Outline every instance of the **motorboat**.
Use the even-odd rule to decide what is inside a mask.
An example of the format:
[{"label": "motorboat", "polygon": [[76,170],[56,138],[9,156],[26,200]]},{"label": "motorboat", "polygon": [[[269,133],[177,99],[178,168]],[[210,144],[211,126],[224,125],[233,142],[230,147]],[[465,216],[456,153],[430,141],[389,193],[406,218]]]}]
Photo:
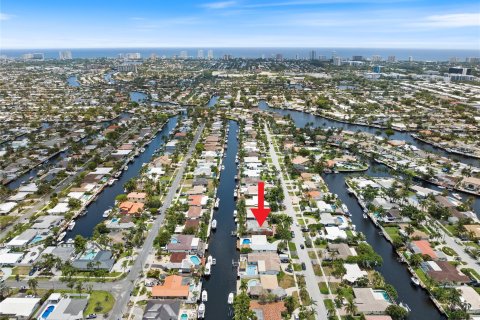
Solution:
[{"label": "motorboat", "polygon": [[415,277],[411,277],[411,281],[414,285],[419,286],[420,284],[420,283],[419,279]]},{"label": "motorboat", "polygon": [[350,215],[350,213],[347,206],[344,204],[342,204],[342,210],[344,211],[345,215]]},{"label": "motorboat", "polygon": [[363,213],[363,218],[365,219],[369,218],[368,217],[366,213]]},{"label": "motorboat", "polygon": [[67,228],[68,231],[73,230],[73,227],[74,229],[76,223],[74,223],[76,222],[72,220],[68,225]]},{"label": "motorboat", "polygon": [[234,300],[234,293],[232,292],[230,293],[229,293],[227,301],[229,305],[232,305]]},{"label": "motorboat", "polygon": [[112,179],[108,180],[107,184],[110,186],[112,186],[117,179]]},{"label": "motorboat", "polygon": [[212,264],[212,259],[213,259],[211,255],[209,257],[208,255],[207,262],[208,263]]},{"label": "motorboat", "polygon": [[141,153],[145,152],[145,148],[142,147],[140,150]]},{"label": "motorboat", "polygon": [[79,216],[83,216],[86,215],[87,211],[88,210],[84,209],[80,211]]},{"label": "motorboat", "polygon": [[407,311],[410,312],[411,310],[409,306],[405,303],[404,302],[400,302],[399,305],[399,306],[403,308]]},{"label": "motorboat", "polygon": [[216,258],[212,258],[212,265],[216,265]]},{"label": "motorboat", "polygon": [[199,319],[203,319],[205,315],[205,305],[203,302],[199,305],[197,315]]},{"label": "motorboat", "polygon": [[207,262],[205,266],[205,268],[204,275],[206,276],[210,276],[211,274],[211,264]]},{"label": "motorboat", "polygon": [[203,302],[209,301],[208,300],[208,295],[206,290],[203,290],[202,293],[201,298]]},{"label": "motorboat", "polygon": [[238,210],[234,210],[233,215],[233,217],[237,217],[238,212],[236,211]]},{"label": "motorboat", "polygon": [[215,201],[214,208],[217,209],[218,209],[220,200],[218,197]]},{"label": "motorboat", "polygon": [[66,235],[66,232],[62,232],[62,234],[61,232],[57,239],[57,241],[59,241],[63,240]]},{"label": "motorboat", "polygon": [[462,198],[460,194],[456,193],[452,193],[452,195],[455,199],[460,200],[462,200]]},{"label": "motorboat", "polygon": [[214,219],[213,218],[211,225],[211,229],[214,230],[216,229],[217,225],[217,221]]},{"label": "motorboat", "polygon": [[106,218],[109,217],[110,213],[111,215],[112,209],[108,209],[106,210],[105,210],[102,216],[102,217]]},{"label": "motorboat", "polygon": [[128,166],[126,165],[123,170],[126,171],[128,170]]}]

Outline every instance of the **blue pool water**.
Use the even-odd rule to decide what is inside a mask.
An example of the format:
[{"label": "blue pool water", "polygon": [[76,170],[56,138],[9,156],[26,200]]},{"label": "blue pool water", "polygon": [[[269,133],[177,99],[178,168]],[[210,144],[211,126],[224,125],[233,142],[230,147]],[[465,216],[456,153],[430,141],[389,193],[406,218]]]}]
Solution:
[{"label": "blue pool water", "polygon": [[179,242],[178,241],[176,238],[172,238],[170,242],[175,244]]},{"label": "blue pool water", "polygon": [[32,244],[36,243],[42,240],[43,238],[42,236],[38,235],[37,235],[32,239],[31,244]]},{"label": "blue pool water", "polygon": [[81,259],[86,260],[93,260],[95,257],[97,253],[96,251],[92,250],[85,252],[83,256],[82,255]]},{"label": "blue pool water", "polygon": [[120,220],[117,218],[113,218],[111,221],[111,223],[115,223]]},{"label": "blue pool water", "polygon": [[252,280],[249,280],[247,284],[249,286],[247,287],[252,287],[258,285],[259,283],[259,281],[255,279],[250,279]]},{"label": "blue pool water", "polygon": [[44,319],[47,319],[48,317],[55,308],[55,306],[51,305],[47,307],[44,312],[43,312],[41,317]]},{"label": "blue pool water", "polygon": [[390,302],[391,302],[390,298],[388,294],[385,290],[372,290],[376,293],[377,293],[381,294],[385,301]]},{"label": "blue pool water", "polygon": [[181,315],[181,320],[187,320],[188,319],[188,315],[184,313],[184,314]]},{"label": "blue pool water", "polygon": [[344,223],[346,221],[343,219],[344,218],[339,216],[338,215],[337,220],[339,220],[340,223]]},{"label": "blue pool water", "polygon": [[190,260],[194,265],[198,265],[200,264],[200,260],[198,256],[190,256]]},{"label": "blue pool water", "polygon": [[246,271],[247,275],[251,275],[252,276],[257,274],[257,267],[254,265],[248,265],[246,269]]},{"label": "blue pool water", "polygon": [[242,242],[243,245],[250,244],[251,244],[251,240],[249,239],[243,239]]}]

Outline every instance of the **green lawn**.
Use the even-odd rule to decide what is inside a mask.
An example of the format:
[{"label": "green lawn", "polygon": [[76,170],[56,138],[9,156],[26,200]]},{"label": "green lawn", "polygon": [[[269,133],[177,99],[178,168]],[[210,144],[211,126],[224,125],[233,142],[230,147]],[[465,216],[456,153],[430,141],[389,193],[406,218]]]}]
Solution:
[{"label": "green lawn", "polygon": [[291,275],[286,274],[282,272],[277,275],[278,285],[284,289],[295,287],[295,281],[293,276]]},{"label": "green lawn", "polygon": [[104,291],[93,291],[90,296],[89,302],[86,309],[85,308],[84,315],[92,314],[90,313],[104,314],[110,311],[113,307],[115,300],[113,296],[110,292]]},{"label": "green lawn", "polygon": [[385,232],[389,235],[393,242],[396,239],[401,239],[401,237],[398,231],[399,231],[399,228],[397,227],[384,227]]},{"label": "green lawn", "polygon": [[288,242],[288,246],[290,251],[297,251],[296,244],[292,242]]},{"label": "green lawn", "polygon": [[329,292],[327,285],[325,282],[319,282],[319,285],[318,283],[320,290],[320,292],[323,294],[328,294]]},{"label": "green lawn", "polygon": [[429,283],[428,282],[427,276],[426,275],[421,268],[418,268],[414,269],[414,270],[418,278],[425,284]]},{"label": "green lawn", "polygon": [[455,256],[459,255],[455,252],[455,250],[449,247],[446,246],[442,248],[442,251],[446,254],[450,256]]}]

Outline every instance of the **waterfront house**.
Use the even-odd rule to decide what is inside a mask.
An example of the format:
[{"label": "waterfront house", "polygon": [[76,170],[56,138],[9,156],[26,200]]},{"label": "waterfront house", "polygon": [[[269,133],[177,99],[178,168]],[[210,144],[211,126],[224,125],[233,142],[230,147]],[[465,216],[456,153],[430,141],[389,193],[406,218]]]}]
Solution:
[{"label": "waterfront house", "polygon": [[391,301],[387,294],[384,290],[377,290],[370,288],[353,288],[354,296],[355,296],[354,301],[357,307],[359,312],[366,314],[383,314],[388,306],[391,304]]},{"label": "waterfront house", "polygon": [[147,320],[170,319],[178,319],[179,315],[180,307],[180,301],[176,300],[148,300],[142,319],[143,320]]},{"label": "waterfront house", "polygon": [[161,299],[186,299],[189,294],[189,285],[188,283],[189,279],[181,276],[175,275],[168,275],[165,279],[163,284],[152,287],[152,292],[151,294],[152,298]]},{"label": "waterfront house", "polygon": [[119,205],[120,212],[121,214],[125,214],[134,215],[139,214],[143,211],[144,207],[144,204],[142,203],[138,203],[127,201],[123,202]]},{"label": "waterfront house", "polygon": [[135,203],[145,203],[147,198],[147,194],[143,192],[130,192],[127,196],[128,201]]},{"label": "waterfront house", "polygon": [[425,240],[416,240],[418,241],[413,241],[409,243],[409,248],[415,253],[429,256],[432,260],[437,260],[438,257],[437,254],[432,248],[429,241]]},{"label": "waterfront house", "polygon": [[13,297],[9,297],[0,302],[0,316],[4,317],[8,319],[25,320],[30,319],[33,314],[40,304],[41,300],[40,298]]},{"label": "waterfront house", "polygon": [[461,184],[462,188],[468,191],[476,193],[480,193],[480,178],[470,177],[465,177],[461,182]]},{"label": "waterfront house", "polygon": [[170,241],[166,246],[166,250],[169,252],[183,252],[193,254],[200,253],[202,252],[203,244],[200,239],[193,236],[194,235],[189,235],[177,234],[179,235],[174,235]]},{"label": "waterfront house", "polygon": [[48,311],[48,320],[79,320],[84,319],[83,313],[86,308],[89,299],[89,295],[85,295],[81,296],[73,294],[68,295],[65,297],[60,293],[52,293],[47,299],[40,310],[39,314],[43,314]]},{"label": "waterfront house", "polygon": [[465,275],[458,270],[455,266],[451,264],[447,261],[427,261],[422,263],[422,268],[426,273],[429,276],[436,281],[442,284],[446,284],[451,283],[461,284],[468,283],[471,279]]}]

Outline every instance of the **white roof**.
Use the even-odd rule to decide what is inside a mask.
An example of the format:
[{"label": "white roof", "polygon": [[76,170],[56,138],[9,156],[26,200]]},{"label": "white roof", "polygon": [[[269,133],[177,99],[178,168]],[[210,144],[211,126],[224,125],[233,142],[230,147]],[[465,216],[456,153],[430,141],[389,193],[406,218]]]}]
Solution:
[{"label": "white roof", "polygon": [[39,303],[41,298],[7,298],[0,303],[0,314],[9,315],[14,315],[18,317],[23,317],[28,318],[33,312]]},{"label": "white roof", "polygon": [[263,245],[268,243],[266,235],[252,235],[251,238],[251,244],[256,245]]},{"label": "white roof", "polygon": [[340,238],[345,239],[347,238],[347,235],[345,231],[340,229],[337,227],[325,227],[326,233],[326,239],[331,240],[335,240]]},{"label": "white roof", "polygon": [[83,192],[70,192],[68,195],[69,198],[74,198],[80,200],[85,193]]},{"label": "white roof", "polygon": [[344,264],[345,270],[346,268],[346,273],[343,277],[343,279],[348,281],[351,283],[353,283],[360,278],[364,276],[366,276],[369,274],[365,271],[361,270],[358,264]]},{"label": "white roof", "polygon": [[68,203],[63,202],[59,202],[54,208],[48,210],[48,212],[54,214],[58,214],[65,213],[69,211],[68,204]]},{"label": "white roof", "polygon": [[6,202],[1,204],[0,205],[0,213],[5,214],[10,212],[17,204],[16,202]]},{"label": "white roof", "polygon": [[102,174],[106,174],[110,173],[113,169],[114,168],[106,167],[99,167],[101,168],[96,168],[96,170],[95,171],[90,173],[90,174],[94,174],[98,175]]},{"label": "white roof", "polygon": [[0,264],[12,264],[16,263],[22,258],[24,254],[22,253],[4,253],[0,254]]},{"label": "white roof", "polygon": [[31,192],[17,192],[16,194],[9,197],[8,200],[11,201],[20,201],[25,199],[27,195],[31,194]]},{"label": "white roof", "polygon": [[130,150],[117,150],[112,154],[115,155],[127,155],[132,151]]},{"label": "white roof", "polygon": [[38,191],[38,188],[35,183],[29,183],[29,184],[19,187],[18,190],[20,192],[34,192]]}]

